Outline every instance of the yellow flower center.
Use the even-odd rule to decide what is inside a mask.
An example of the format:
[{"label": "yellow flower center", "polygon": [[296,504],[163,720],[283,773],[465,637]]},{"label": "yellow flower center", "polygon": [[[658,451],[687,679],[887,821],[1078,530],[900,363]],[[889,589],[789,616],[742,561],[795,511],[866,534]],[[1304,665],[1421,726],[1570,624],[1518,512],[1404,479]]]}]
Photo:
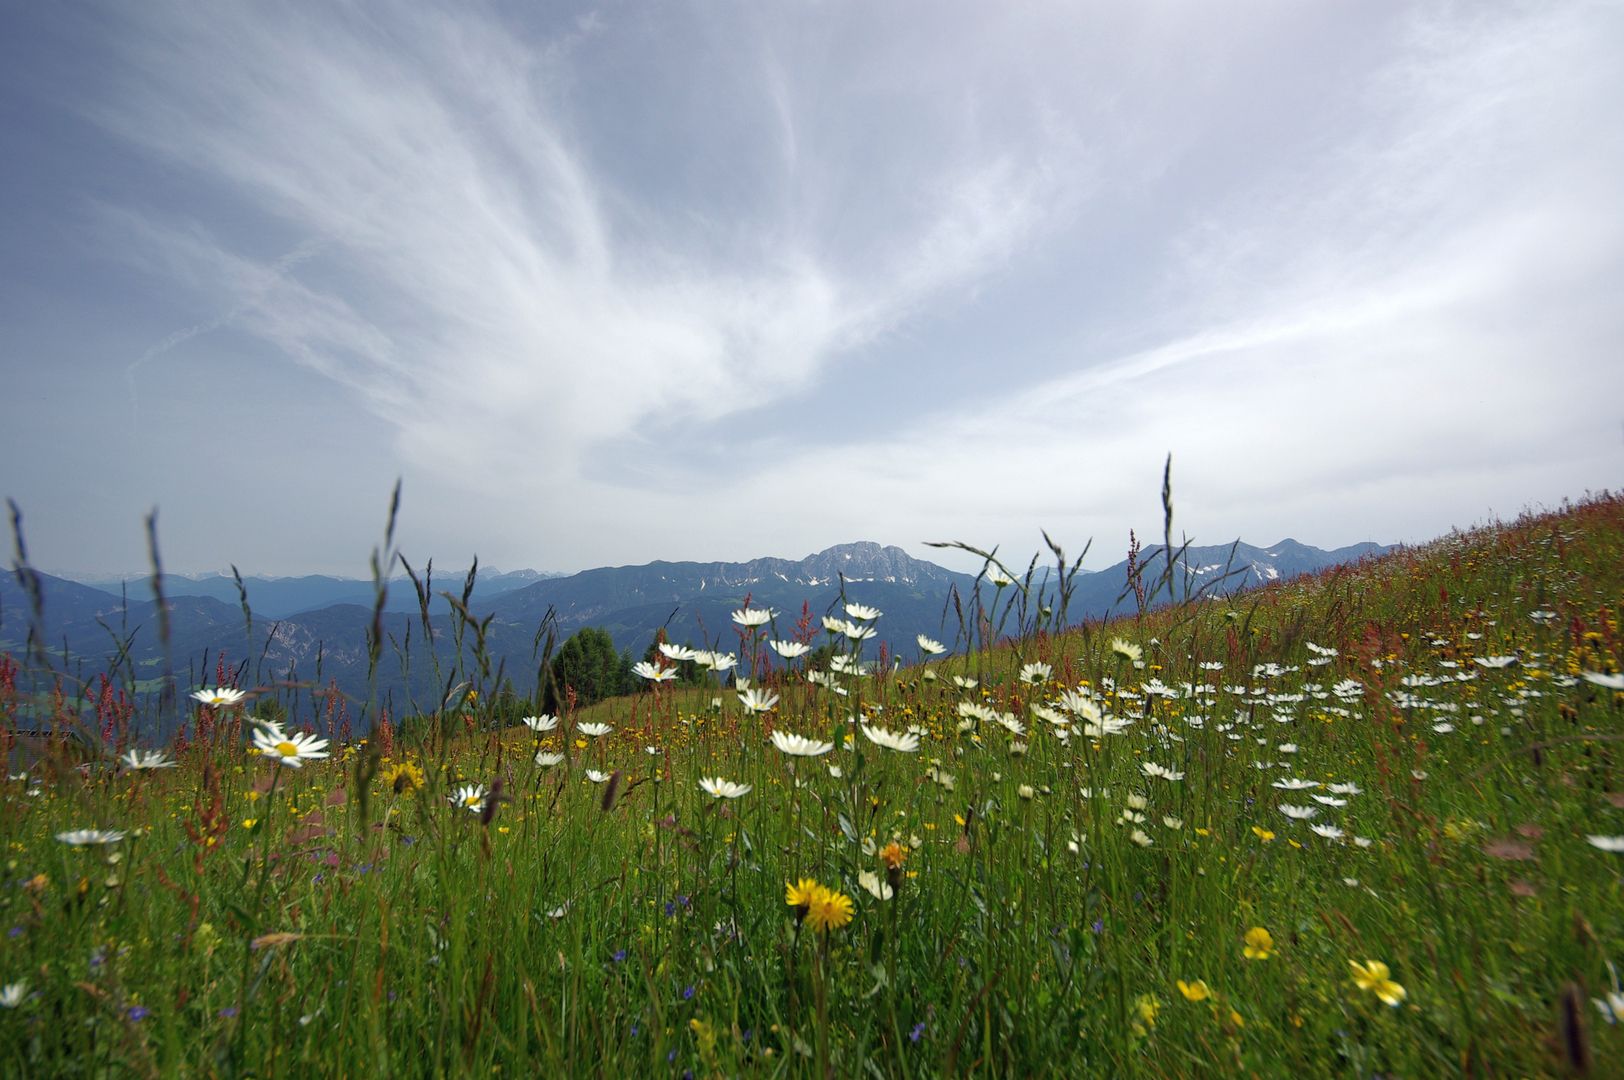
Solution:
[{"label": "yellow flower center", "polygon": [[278,743],[275,749],[280,756],[287,757],[298,757],[298,749],[297,745],[290,741],[283,741]]},{"label": "yellow flower center", "polygon": [[470,794],[464,797],[463,804],[465,806],[472,806],[477,805],[480,801],[478,794]]}]

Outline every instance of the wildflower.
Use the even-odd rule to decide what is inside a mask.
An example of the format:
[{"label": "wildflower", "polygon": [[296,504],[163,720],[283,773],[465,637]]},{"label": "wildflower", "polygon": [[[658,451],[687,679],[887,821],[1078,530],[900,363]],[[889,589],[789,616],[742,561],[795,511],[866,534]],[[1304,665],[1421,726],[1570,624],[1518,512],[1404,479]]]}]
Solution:
[{"label": "wildflower", "polygon": [[1140,646],[1130,643],[1120,638],[1113,638],[1110,644],[1110,648],[1113,654],[1120,659],[1135,662],[1142,661],[1143,651]]},{"label": "wildflower", "polygon": [[861,621],[871,622],[881,617],[883,613],[877,609],[858,603],[845,603],[844,610],[850,618]]},{"label": "wildflower", "polygon": [[1358,795],[1363,793],[1362,789],[1355,783],[1350,782],[1348,783],[1333,783],[1328,786],[1328,790],[1334,794],[1343,795]]},{"label": "wildflower", "polygon": [[447,798],[453,805],[467,810],[473,813],[479,813],[483,811],[488,794],[487,790],[483,785],[471,784],[465,784],[453,791]]},{"label": "wildflower", "polygon": [[736,624],[742,627],[753,628],[767,624],[776,613],[766,609],[753,609],[749,607],[732,612],[731,617]]},{"label": "wildflower", "polygon": [[894,751],[909,753],[916,752],[919,744],[918,735],[911,733],[897,734],[885,728],[861,724],[861,730],[865,737],[875,744]]},{"label": "wildflower", "polygon": [[1404,987],[1389,978],[1390,973],[1387,965],[1379,961],[1368,960],[1364,965],[1350,961],[1355,983],[1361,989],[1372,992],[1385,1004],[1396,1007],[1407,997]]},{"label": "wildflower", "polygon": [[586,778],[591,782],[601,784],[610,779],[612,774],[593,769],[586,769],[585,774]]},{"label": "wildflower", "polygon": [[1145,994],[1136,999],[1134,1011],[1136,1018],[1132,1025],[1133,1032],[1137,1035],[1144,1036],[1149,1030],[1154,1028],[1160,1008],[1160,1003],[1153,995]]},{"label": "wildflower", "polygon": [[1582,675],[1584,679],[1598,686],[1617,691],[1624,691],[1624,673],[1616,674],[1609,674],[1584,671]]},{"label": "wildflower", "polygon": [[986,579],[998,589],[1013,584],[1013,579],[1004,572],[1000,567],[989,563],[985,571]]},{"label": "wildflower", "polygon": [[692,661],[696,656],[695,650],[688,646],[674,644],[662,641],[658,645],[658,650],[664,657],[676,661]]},{"label": "wildflower", "polygon": [[962,676],[954,675],[952,680],[956,688],[966,690],[975,689],[978,685],[978,681],[974,678]]},{"label": "wildflower", "polygon": [[1316,834],[1328,840],[1338,840],[1343,838],[1345,834],[1343,830],[1333,825],[1313,825],[1309,827]]},{"label": "wildflower", "polygon": [[391,787],[396,795],[410,793],[425,786],[426,778],[421,769],[411,762],[400,762],[384,773],[382,778],[386,786]]},{"label": "wildflower", "polygon": [[551,714],[545,714],[538,716],[525,716],[521,721],[526,727],[538,733],[550,731],[556,728],[559,723],[559,718]]},{"label": "wildflower", "polygon": [[1586,839],[1593,846],[1603,851],[1614,853],[1624,853],[1624,836],[1587,835]]},{"label": "wildflower", "polygon": [[893,870],[901,867],[906,860],[908,852],[906,848],[896,841],[892,841],[879,850],[878,857],[888,868]]},{"label": "wildflower", "polygon": [[81,829],[57,833],[55,838],[60,842],[72,846],[110,845],[122,841],[126,834],[122,831],[114,830]]},{"label": "wildflower", "polygon": [[1027,729],[1012,713],[993,711],[992,719],[1018,738],[1026,735]]},{"label": "wildflower", "polygon": [[11,1009],[18,1008],[26,996],[27,990],[26,981],[18,981],[6,985],[0,989],[0,1007]]},{"label": "wildflower", "polygon": [[778,694],[754,688],[750,688],[739,693],[738,698],[747,712],[754,713],[766,712],[775,707],[779,700]]},{"label": "wildflower", "polygon": [[136,771],[151,770],[176,767],[177,763],[160,750],[146,751],[133,749],[123,754],[120,760],[128,769]]},{"label": "wildflower", "polygon": [[550,768],[562,763],[565,759],[565,755],[557,752],[537,752],[534,757],[535,764],[543,768]]},{"label": "wildflower", "polygon": [[633,673],[642,678],[656,682],[664,682],[673,680],[678,676],[675,668],[662,666],[646,661],[638,661],[632,668]]},{"label": "wildflower", "polygon": [[932,656],[944,654],[947,650],[940,642],[921,634],[916,637],[917,644],[923,653]]},{"label": "wildflower", "polygon": [[718,672],[726,671],[737,665],[737,657],[732,654],[709,651],[696,651],[695,662],[700,666]]},{"label": "wildflower", "polygon": [[736,799],[752,791],[752,785],[738,783],[718,777],[712,778],[700,778],[699,785],[702,790],[716,798]]},{"label": "wildflower", "polygon": [[201,704],[212,707],[220,707],[234,705],[240,702],[246,695],[245,691],[224,687],[219,687],[212,689],[203,689],[193,692],[190,697]]},{"label": "wildflower", "polygon": [[1142,770],[1147,777],[1160,778],[1173,782],[1183,780],[1184,772],[1175,771],[1152,762],[1145,762],[1140,765]]},{"label": "wildflower", "polygon": [[1017,796],[1023,800],[1030,800],[1034,798],[1035,794],[1035,789],[1030,785],[1023,784],[1018,786],[1017,791]]},{"label": "wildflower", "polygon": [[325,749],[329,740],[317,738],[313,735],[303,733],[285,734],[279,739],[275,733],[255,731],[252,737],[256,748],[263,756],[273,758],[279,766],[283,764],[296,768],[302,767],[303,760],[325,758],[330,756]]},{"label": "wildflower", "polygon": [[1274,941],[1269,931],[1262,927],[1253,927],[1246,932],[1244,939],[1243,957],[1250,960],[1266,960],[1272,956],[1274,948]]},{"label": "wildflower", "polygon": [[797,909],[797,920],[803,919],[810,908],[814,896],[821,887],[814,879],[804,878],[797,883],[786,882],[786,905]]},{"label": "wildflower", "polygon": [[1181,979],[1176,981],[1176,985],[1182,995],[1189,1001],[1198,1002],[1206,1000],[1213,995],[1205,980],[1197,980],[1192,983],[1188,983]]},{"label": "wildflower", "polygon": [[1518,662],[1518,657],[1511,655],[1498,656],[1477,657],[1473,660],[1477,665],[1486,669],[1501,669],[1512,665]]},{"label": "wildflower", "polygon": [[806,918],[814,930],[826,930],[840,928],[850,923],[853,913],[852,899],[841,892],[816,885],[808,907]]},{"label": "wildflower", "polygon": [[1271,830],[1255,825],[1251,828],[1254,833],[1262,842],[1267,843],[1272,841],[1276,838],[1276,834]]},{"label": "wildflower", "polygon": [[1033,662],[1022,666],[1019,676],[1021,682],[1034,685],[1041,684],[1047,681],[1052,675],[1052,666],[1042,662]]},{"label": "wildflower", "polygon": [[807,654],[810,650],[810,646],[802,642],[773,640],[769,642],[770,647],[781,657],[785,659],[794,659]]},{"label": "wildflower", "polygon": [[581,734],[596,738],[606,735],[614,730],[610,724],[594,722],[575,724],[576,731]]},{"label": "wildflower", "polygon": [[894,890],[891,885],[883,881],[873,871],[865,870],[858,874],[858,883],[878,900],[890,900],[894,895]]},{"label": "wildflower", "polygon": [[792,756],[801,756],[812,757],[824,755],[833,749],[833,743],[812,739],[782,731],[775,730],[771,735],[771,741],[778,750]]},{"label": "wildflower", "polygon": [[1129,839],[1138,846],[1145,847],[1152,846],[1153,842],[1150,836],[1141,829],[1136,828],[1129,834]]},{"label": "wildflower", "polygon": [[1281,804],[1279,808],[1282,813],[1294,820],[1309,820],[1316,816],[1318,812],[1317,808],[1296,806],[1289,804]]}]

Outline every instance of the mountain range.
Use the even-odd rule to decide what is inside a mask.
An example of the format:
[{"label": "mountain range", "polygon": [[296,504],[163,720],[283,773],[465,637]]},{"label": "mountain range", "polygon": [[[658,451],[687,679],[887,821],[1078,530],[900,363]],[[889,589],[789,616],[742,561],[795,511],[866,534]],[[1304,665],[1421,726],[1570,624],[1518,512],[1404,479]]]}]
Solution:
[{"label": "mountain range", "polygon": [[[919,633],[962,649],[976,626],[975,605],[999,609],[1020,592],[910,556],[901,548],[860,541],[833,547],[801,559],[761,558],[742,563],[656,562],[549,577],[533,570],[476,576],[465,605],[476,626],[456,616],[446,593],[462,603],[466,573],[424,580],[432,598],[426,615],[410,582],[392,580],[380,623],[386,640],[374,679],[377,695],[395,714],[432,708],[461,676],[482,684],[499,672],[524,696],[536,685],[545,622],[559,643],[581,627],[603,627],[620,649],[641,657],[661,627],[671,641],[733,651],[740,643],[730,613],[745,603],[776,612],[773,635],[822,634],[820,616],[837,611],[842,596],[884,611],[865,653],[915,658]],[[221,654],[245,686],[277,683],[337,687],[354,701],[369,701],[368,633],[373,621],[373,583],[324,577],[243,579],[250,612],[245,613],[233,578],[164,578],[170,643],[161,641],[159,612],[146,581],[112,590],[41,573],[39,635],[53,667],[89,679],[125,650],[142,689],[154,689],[170,670],[183,688],[212,684]],[[1370,542],[1327,551],[1288,539],[1262,549],[1242,543],[1176,550],[1174,595],[1226,594],[1379,554],[1388,549]],[[1079,571],[1065,615],[1068,623],[1134,612],[1137,603],[1123,562],[1096,572]],[[36,619],[21,573],[0,577],[0,650],[21,657]],[[1032,600],[1002,627],[1007,631],[1056,599],[1054,567],[1038,567],[1024,577]],[[1162,549],[1150,546],[1137,554],[1147,592],[1166,572]],[[481,675],[475,657],[481,644],[490,669]],[[1150,603],[1167,602],[1164,588]]]}]

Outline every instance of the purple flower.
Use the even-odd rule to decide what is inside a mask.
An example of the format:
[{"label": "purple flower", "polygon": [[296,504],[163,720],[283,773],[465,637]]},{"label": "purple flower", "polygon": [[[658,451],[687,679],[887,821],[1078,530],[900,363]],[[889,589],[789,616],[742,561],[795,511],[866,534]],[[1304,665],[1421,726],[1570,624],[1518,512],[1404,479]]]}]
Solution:
[{"label": "purple flower", "polygon": [[1097,935],[1103,933],[1104,927],[1103,919],[1097,919],[1092,923],[1091,928],[1092,932]]},{"label": "purple flower", "polygon": [[696,990],[696,986],[690,985],[684,989],[682,996],[685,1001],[691,999],[694,995]]},{"label": "purple flower", "polygon": [[909,1035],[910,1041],[916,1044],[919,1042],[926,1029],[926,1023],[922,1021],[914,1026]]},{"label": "purple flower", "polygon": [[616,951],[612,956],[612,960],[617,964],[623,962],[627,955],[627,951],[623,948]]},{"label": "purple flower", "polygon": [[238,1009],[234,1006],[227,1006],[219,1010],[217,1015],[221,1018],[229,1019],[235,1017],[238,1013]]},{"label": "purple flower", "polygon": [[129,1008],[127,1012],[128,1019],[132,1022],[139,1022],[145,1019],[151,1013],[145,1006],[136,1005]]}]

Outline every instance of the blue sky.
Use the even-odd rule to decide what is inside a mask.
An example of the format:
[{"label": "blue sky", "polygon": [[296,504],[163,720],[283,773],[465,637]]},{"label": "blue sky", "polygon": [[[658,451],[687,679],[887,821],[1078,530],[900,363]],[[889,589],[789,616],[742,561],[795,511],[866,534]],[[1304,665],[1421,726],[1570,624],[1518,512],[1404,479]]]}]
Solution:
[{"label": "blue sky", "polygon": [[9,222],[0,239],[0,488],[22,506],[33,562],[51,569],[118,572],[144,566],[143,516],[156,505],[166,564],[179,570],[363,574],[397,475],[405,481],[399,540],[409,558],[560,570],[653,560],[799,556],[840,541],[968,540],[1023,560],[1047,529],[1074,551],[1093,537],[1096,566],[1120,559],[1129,528],[1159,532],[1159,470],[1173,454],[1178,529],[1198,540],[1412,541],[1618,483],[1624,461],[1624,64],[1624,9],[1616,3],[879,4],[171,4],[11,5],[0,40],[0,176]]}]

